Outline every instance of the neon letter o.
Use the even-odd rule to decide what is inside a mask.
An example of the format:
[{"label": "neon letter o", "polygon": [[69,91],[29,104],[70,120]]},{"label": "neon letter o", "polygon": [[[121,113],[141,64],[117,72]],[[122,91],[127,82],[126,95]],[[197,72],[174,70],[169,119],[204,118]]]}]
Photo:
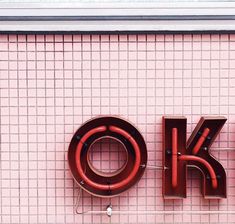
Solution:
[{"label": "neon letter o", "polygon": [[[80,186],[83,189],[91,194],[102,197],[111,197],[119,194],[125,191],[139,181],[143,174],[147,163],[147,151],[145,142],[139,131],[130,123],[122,119],[115,117],[99,117],[90,120],[82,125],[75,133],[70,143],[68,151],[68,160],[70,169],[75,180]],[[108,137],[106,138],[112,138],[122,143],[127,153],[127,161],[122,169],[118,172],[116,172],[111,175],[104,175],[103,173],[91,166],[89,159],[89,149],[97,140]]]}]

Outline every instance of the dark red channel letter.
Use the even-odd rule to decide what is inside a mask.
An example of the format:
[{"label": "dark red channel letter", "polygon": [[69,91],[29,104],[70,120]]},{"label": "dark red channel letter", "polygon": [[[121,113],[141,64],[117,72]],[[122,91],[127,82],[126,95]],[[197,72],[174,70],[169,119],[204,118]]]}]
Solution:
[{"label": "dark red channel letter", "polygon": [[226,198],[226,174],[223,167],[210,153],[210,147],[221,130],[226,121],[226,118],[221,116],[217,117],[209,116],[211,117],[202,117],[195,128],[188,140],[186,142],[187,126],[187,119],[184,117],[169,117],[165,116],[163,119],[163,162],[164,166],[163,175],[163,196],[166,198],[186,198],[187,167],[194,167],[201,171],[202,176],[201,185],[202,193],[205,198]]}]

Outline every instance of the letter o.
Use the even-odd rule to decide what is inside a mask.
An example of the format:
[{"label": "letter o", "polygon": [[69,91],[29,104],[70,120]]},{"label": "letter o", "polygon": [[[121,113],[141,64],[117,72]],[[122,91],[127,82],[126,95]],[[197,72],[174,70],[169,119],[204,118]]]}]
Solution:
[{"label": "letter o", "polygon": [[[126,121],[117,117],[100,117],[92,119],[82,125],[75,133],[70,143],[68,151],[68,161],[71,172],[75,180],[81,188],[93,195],[104,197],[110,197],[118,195],[128,189],[136,183],[137,183],[142,176],[145,170],[147,162],[147,151],[145,141],[140,133],[133,125]],[[111,175],[106,175],[98,170],[91,166],[89,159],[89,150],[92,145],[101,138],[112,138],[122,143],[127,153],[127,161],[121,169]]]}]

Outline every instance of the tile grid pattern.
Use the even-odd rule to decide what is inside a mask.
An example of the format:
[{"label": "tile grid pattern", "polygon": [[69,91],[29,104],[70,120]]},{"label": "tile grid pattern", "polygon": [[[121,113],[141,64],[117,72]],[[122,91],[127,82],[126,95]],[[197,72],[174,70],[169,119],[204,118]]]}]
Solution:
[{"label": "tile grid pattern", "polygon": [[[235,178],[234,174],[235,162],[234,144],[235,140],[235,109],[234,105],[235,93],[235,35],[221,35],[24,35],[0,35],[0,89],[1,121],[0,202],[0,223],[173,223],[190,223],[234,223],[235,215],[221,214],[201,215],[183,214],[165,215],[159,214],[151,215],[141,214],[137,212],[167,210],[221,210],[230,211],[235,210]],[[162,182],[161,171],[148,168],[138,184],[118,197],[110,199],[101,199],[93,197],[82,191],[79,211],[102,210],[111,202],[115,210],[136,211],[136,214],[122,215],[117,214],[109,218],[105,215],[88,214],[82,215],[74,214],[79,188],[71,177],[68,167],[66,153],[72,135],[83,122],[100,114],[104,115],[109,114],[118,115],[133,122],[140,130],[146,140],[150,165],[162,166],[161,143],[161,117],[165,114],[185,115],[188,120],[188,136],[192,131],[201,115],[224,115],[229,119],[212,148],[213,153],[225,167],[228,175],[228,199],[207,201],[201,197],[199,175],[195,170],[189,171],[188,180],[188,198],[181,200],[163,200],[161,192]],[[110,152],[104,145],[108,153],[93,154],[93,159],[97,166],[118,167],[118,159]],[[98,160],[103,157],[102,163]]]}]

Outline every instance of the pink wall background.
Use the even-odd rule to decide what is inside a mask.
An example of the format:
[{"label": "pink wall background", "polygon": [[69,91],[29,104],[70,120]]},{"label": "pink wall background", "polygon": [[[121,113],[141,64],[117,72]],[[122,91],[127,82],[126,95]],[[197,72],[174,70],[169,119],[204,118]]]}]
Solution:
[{"label": "pink wall background", "polygon": [[[0,199],[0,223],[153,223],[219,223],[235,223],[235,214],[191,214],[186,212],[193,210],[199,211],[216,210],[228,212],[235,210],[235,89],[235,35],[206,35],[201,35],[0,35],[0,90],[1,124]],[[134,123],[144,136],[148,149],[148,165],[162,166],[162,156],[161,121],[162,115],[185,115],[188,120],[188,136],[202,115],[225,115],[228,120],[212,148],[212,153],[226,168],[228,185],[228,198],[220,200],[204,200],[200,192],[200,174],[196,171],[188,171],[188,198],[181,200],[164,200],[161,193],[162,183],[161,171],[148,168],[140,182],[128,191],[113,199],[102,199],[93,197],[84,191],[81,196],[79,211],[104,210],[111,201],[114,210],[136,211],[136,214],[114,215],[110,218],[103,214],[89,214],[79,215],[74,213],[79,188],[73,181],[68,168],[66,152],[74,132],[85,121],[100,114],[119,115]],[[109,169],[109,165],[118,166],[118,152],[111,153],[107,150],[110,143],[106,142],[104,147],[106,151],[102,154],[94,153],[96,165]],[[145,211],[160,211],[183,210],[186,214],[144,214]],[[101,157],[104,161],[99,163]]]}]

